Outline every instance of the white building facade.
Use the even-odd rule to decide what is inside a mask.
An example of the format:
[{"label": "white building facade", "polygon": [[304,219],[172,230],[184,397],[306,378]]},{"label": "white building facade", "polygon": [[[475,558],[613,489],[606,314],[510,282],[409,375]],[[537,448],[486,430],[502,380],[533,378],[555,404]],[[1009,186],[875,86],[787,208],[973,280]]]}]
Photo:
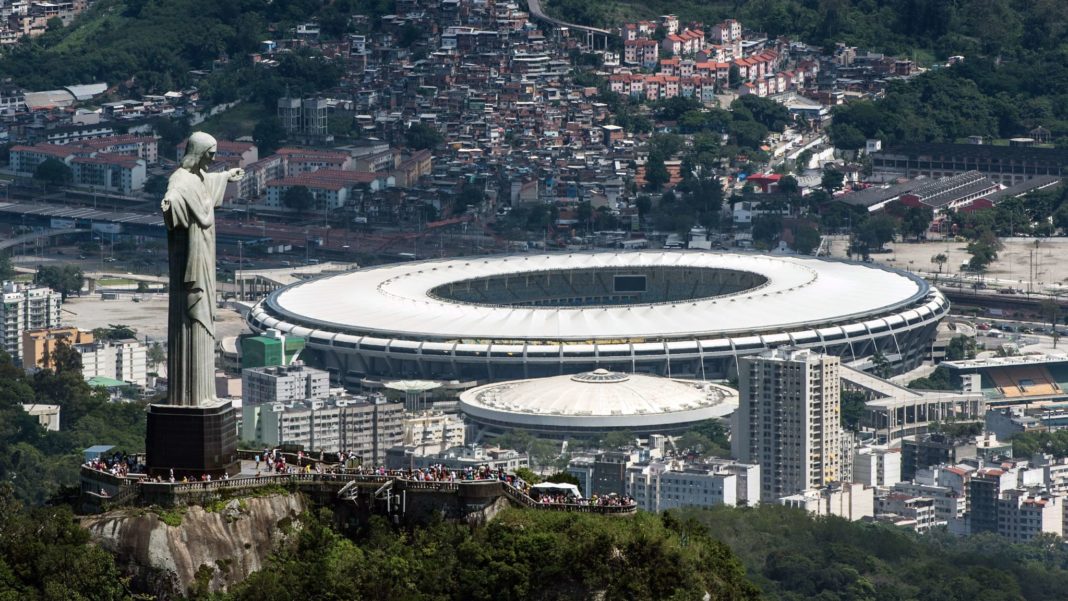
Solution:
[{"label": "white building facade", "polygon": [[759,502],[760,467],[756,465],[727,462],[717,462],[712,464],[686,466],[676,460],[665,460],[633,465],[627,468],[625,490],[627,495],[635,499],[641,509],[652,512],[683,507],[709,507],[719,505],[737,506],[754,505]]},{"label": "white building facade", "polygon": [[243,404],[283,403],[319,399],[326,399],[329,395],[329,372],[304,366],[299,360],[290,365],[245,369],[242,373]]},{"label": "white building facade", "polygon": [[87,380],[94,377],[106,377],[144,387],[147,383],[147,347],[137,340],[106,341],[99,341],[87,344],[77,344],[73,348],[81,357],[83,377]]},{"label": "white building facade", "polygon": [[732,455],[741,462],[760,465],[761,500],[773,503],[784,497],[820,488],[840,479],[841,449],[839,358],[804,350],[785,350],[777,349],[752,357],[741,358],[740,367],[740,405],[735,414],[735,427],[732,433]]},{"label": "white building facade", "polygon": [[15,360],[21,361],[22,335],[26,330],[44,328],[53,328],[61,326],[61,294],[46,287],[27,286],[11,282],[3,282],[2,287],[2,299],[0,299],[0,349],[7,353]]}]

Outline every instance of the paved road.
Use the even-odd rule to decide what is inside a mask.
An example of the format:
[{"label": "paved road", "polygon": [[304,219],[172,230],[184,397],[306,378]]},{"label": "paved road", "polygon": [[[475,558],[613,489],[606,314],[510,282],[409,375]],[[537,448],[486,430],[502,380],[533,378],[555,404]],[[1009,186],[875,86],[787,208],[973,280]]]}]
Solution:
[{"label": "paved road", "polygon": [[533,17],[554,25],[571,28],[576,30],[585,31],[607,36],[613,34],[606,30],[588,26],[564,22],[549,16],[544,13],[540,4],[540,0],[528,0],[528,7],[530,12]]},{"label": "paved road", "polygon": [[2,250],[15,247],[25,242],[31,242],[38,239],[58,236],[88,232],[90,230],[84,229],[72,229],[48,230],[37,232],[33,232],[12,238],[8,240],[0,241],[0,250]]}]

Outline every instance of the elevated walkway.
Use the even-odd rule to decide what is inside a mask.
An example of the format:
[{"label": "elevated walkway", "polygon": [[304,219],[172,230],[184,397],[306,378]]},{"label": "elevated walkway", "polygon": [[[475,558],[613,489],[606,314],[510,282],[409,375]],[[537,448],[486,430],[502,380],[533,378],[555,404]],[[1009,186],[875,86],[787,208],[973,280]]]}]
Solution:
[{"label": "elevated walkway", "polygon": [[96,513],[127,506],[147,506],[174,507],[197,504],[204,505],[225,498],[237,497],[273,488],[283,491],[304,493],[319,503],[340,503],[355,508],[358,512],[382,514],[403,519],[445,510],[454,517],[462,517],[494,505],[502,497],[514,505],[541,510],[627,515],[636,513],[638,505],[590,505],[566,503],[540,503],[505,481],[493,479],[471,480],[419,480],[400,470],[384,474],[366,474],[342,470],[329,473],[295,473],[237,477],[227,480],[170,483],[150,481],[142,476],[118,477],[83,465],[81,472],[83,513]]}]

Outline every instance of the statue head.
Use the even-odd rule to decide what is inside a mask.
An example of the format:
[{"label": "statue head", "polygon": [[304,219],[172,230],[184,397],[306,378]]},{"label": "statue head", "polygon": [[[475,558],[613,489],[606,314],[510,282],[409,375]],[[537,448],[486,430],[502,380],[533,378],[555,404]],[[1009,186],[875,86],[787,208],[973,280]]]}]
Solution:
[{"label": "statue head", "polygon": [[191,170],[197,169],[205,167],[213,161],[217,148],[217,143],[214,137],[204,132],[194,132],[188,139],[184,155],[181,162],[181,166],[186,169]]}]

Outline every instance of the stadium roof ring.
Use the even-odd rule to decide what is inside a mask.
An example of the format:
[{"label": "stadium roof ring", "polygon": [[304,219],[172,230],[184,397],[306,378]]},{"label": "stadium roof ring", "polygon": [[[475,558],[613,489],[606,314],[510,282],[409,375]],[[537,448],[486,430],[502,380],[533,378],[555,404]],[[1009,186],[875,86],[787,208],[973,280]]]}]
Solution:
[{"label": "stadium roof ring", "polygon": [[738,357],[778,346],[817,348],[849,360],[881,353],[899,368],[911,368],[925,357],[938,322],[948,313],[949,304],[942,294],[917,275],[882,266],[799,256],[654,250],[647,251],[526,254],[406,262],[321,277],[278,290],[253,308],[246,319],[255,331],[272,328],[308,339],[309,359],[346,380],[368,376],[474,380],[518,379],[590,371],[600,367],[619,372],[645,372],[705,379],[733,374]]}]

